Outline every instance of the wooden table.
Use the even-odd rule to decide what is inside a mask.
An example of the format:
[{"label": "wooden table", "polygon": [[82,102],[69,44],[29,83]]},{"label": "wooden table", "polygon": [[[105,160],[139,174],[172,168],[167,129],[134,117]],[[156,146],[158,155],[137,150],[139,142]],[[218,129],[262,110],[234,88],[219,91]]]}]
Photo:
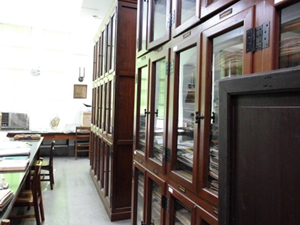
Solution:
[{"label": "wooden table", "polygon": [[[0,221],[2,221],[2,219],[8,218],[13,206],[13,204],[18,194],[24,185],[26,180],[27,175],[30,171],[33,164],[36,158],[37,153],[42,142],[44,138],[43,137],[39,140],[25,140],[21,142],[25,142],[29,143],[30,147],[29,163],[25,171],[11,172],[0,172],[0,175],[4,177],[5,178],[5,182],[9,183],[9,189],[13,190],[14,196],[11,201],[6,207],[3,211],[0,212]],[[15,141],[12,139],[10,139],[10,141]]]}]

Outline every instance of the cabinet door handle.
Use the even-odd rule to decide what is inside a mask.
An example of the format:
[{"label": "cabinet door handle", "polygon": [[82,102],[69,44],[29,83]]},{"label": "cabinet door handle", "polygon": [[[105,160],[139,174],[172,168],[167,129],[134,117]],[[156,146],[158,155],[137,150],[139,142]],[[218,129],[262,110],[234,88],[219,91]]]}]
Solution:
[{"label": "cabinet door handle", "polygon": [[198,111],[197,113],[196,111],[195,116],[195,123],[199,123],[201,119],[202,121],[204,118],[204,116],[200,116]]},{"label": "cabinet door handle", "polygon": [[145,109],[144,110],[144,117],[145,117],[149,114],[151,113]]},{"label": "cabinet door handle", "polygon": [[155,109],[157,110],[153,113],[157,116],[155,117],[158,117],[158,109]]}]

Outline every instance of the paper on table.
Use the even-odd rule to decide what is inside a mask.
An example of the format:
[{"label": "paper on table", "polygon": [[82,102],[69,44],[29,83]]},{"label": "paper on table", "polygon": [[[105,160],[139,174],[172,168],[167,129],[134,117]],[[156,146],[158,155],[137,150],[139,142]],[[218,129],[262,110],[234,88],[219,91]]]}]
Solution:
[{"label": "paper on table", "polygon": [[28,159],[26,160],[6,160],[0,161],[0,171],[21,171],[25,170],[29,161]]}]

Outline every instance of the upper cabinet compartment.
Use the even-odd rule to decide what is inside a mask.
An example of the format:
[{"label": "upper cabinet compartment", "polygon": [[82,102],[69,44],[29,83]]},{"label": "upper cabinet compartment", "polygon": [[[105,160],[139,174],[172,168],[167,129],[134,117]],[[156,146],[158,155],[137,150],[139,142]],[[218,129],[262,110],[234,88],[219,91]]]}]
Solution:
[{"label": "upper cabinet compartment", "polygon": [[300,17],[299,13],[300,3],[297,3],[285,8],[281,10],[281,25],[280,38],[279,61],[279,67],[282,68],[294,67],[300,65],[300,44],[299,46],[300,40]]},{"label": "upper cabinet compartment", "polygon": [[138,0],[137,20],[137,41],[136,50],[137,56],[139,56],[143,54],[147,51],[147,24],[148,6],[148,1],[144,0]]},{"label": "upper cabinet compartment", "polygon": [[172,35],[173,37],[178,35],[194,25],[199,22],[200,22],[200,0],[173,0],[173,9],[172,14],[173,18]]},{"label": "upper cabinet compartment", "polygon": [[150,49],[164,42],[169,40],[170,36],[171,17],[170,12],[170,0],[150,0],[149,10],[149,18],[148,45],[148,49]]},{"label": "upper cabinet compartment", "polygon": [[171,17],[170,10],[171,5],[170,0],[140,0],[138,8],[138,19],[137,42],[137,54],[138,56],[143,54],[147,51],[169,40],[170,38]]}]

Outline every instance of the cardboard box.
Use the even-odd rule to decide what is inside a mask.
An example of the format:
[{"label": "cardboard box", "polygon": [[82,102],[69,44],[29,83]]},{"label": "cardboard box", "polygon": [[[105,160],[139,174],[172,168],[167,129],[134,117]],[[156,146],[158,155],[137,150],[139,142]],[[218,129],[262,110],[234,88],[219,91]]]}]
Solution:
[{"label": "cardboard box", "polygon": [[89,112],[84,112],[82,113],[81,126],[83,126],[90,127],[91,125],[91,113]]}]

